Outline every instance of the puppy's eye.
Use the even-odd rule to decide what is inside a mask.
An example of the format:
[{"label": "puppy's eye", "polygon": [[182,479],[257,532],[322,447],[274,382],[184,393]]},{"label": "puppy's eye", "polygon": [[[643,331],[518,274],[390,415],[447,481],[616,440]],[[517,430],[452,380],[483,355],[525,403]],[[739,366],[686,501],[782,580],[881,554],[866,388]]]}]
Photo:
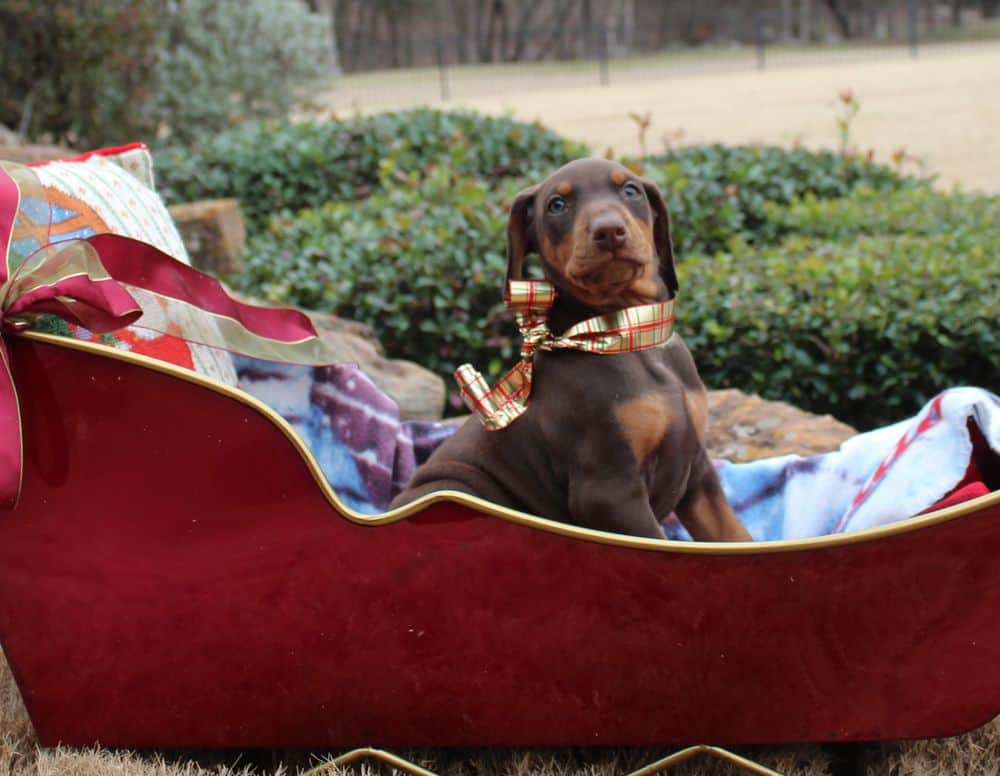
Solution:
[{"label": "puppy's eye", "polygon": [[567,201],[561,197],[557,196],[548,201],[547,208],[547,212],[554,214],[558,214],[564,212],[568,206]]},{"label": "puppy's eye", "polygon": [[640,197],[642,193],[640,189],[636,184],[629,182],[624,185],[621,190],[622,194],[627,198],[636,198]]}]

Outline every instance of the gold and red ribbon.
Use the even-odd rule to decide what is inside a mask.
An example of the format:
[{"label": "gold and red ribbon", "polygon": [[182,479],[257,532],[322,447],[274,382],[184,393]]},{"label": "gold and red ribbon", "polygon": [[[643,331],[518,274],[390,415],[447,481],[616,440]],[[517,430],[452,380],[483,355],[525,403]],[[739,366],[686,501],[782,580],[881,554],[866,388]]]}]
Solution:
[{"label": "gold and red ribbon", "polygon": [[469,364],[463,364],[454,373],[463,399],[489,431],[505,428],[525,412],[532,381],[534,352],[540,350],[572,349],[591,353],[612,354],[638,351],[664,346],[672,338],[674,301],[671,300],[627,308],[588,319],[574,325],[557,337],[548,327],[548,315],[556,297],[556,289],[546,281],[518,280],[509,282],[506,305],[514,314],[517,325],[522,335],[521,360],[490,389],[485,379]]},{"label": "gold and red ribbon", "polygon": [[[193,309],[216,325],[203,327],[202,344],[258,358],[301,364],[322,364],[334,361],[306,315],[294,310],[255,307],[233,300],[218,281],[171,257],[147,243],[114,234],[99,234],[88,238],[50,241],[51,218],[45,190],[29,167],[5,163],[0,164],[0,292],[0,331],[4,334],[25,329],[37,314],[50,313],[100,334],[134,324],[143,326],[141,299],[151,299]],[[11,372],[7,348],[0,338],[0,508],[14,508],[20,491],[22,464],[22,441],[18,396]]]}]

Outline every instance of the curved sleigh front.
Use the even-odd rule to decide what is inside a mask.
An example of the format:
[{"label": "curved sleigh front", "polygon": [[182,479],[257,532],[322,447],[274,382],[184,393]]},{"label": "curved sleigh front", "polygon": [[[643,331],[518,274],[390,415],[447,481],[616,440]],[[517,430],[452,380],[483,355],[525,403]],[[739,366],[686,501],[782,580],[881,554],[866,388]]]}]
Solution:
[{"label": "curved sleigh front", "polygon": [[630,539],[558,525],[455,496],[370,519],[342,508],[285,422],[244,393],[149,359],[33,334],[9,339],[12,369],[23,402],[24,476],[19,507],[0,516],[0,637],[42,743],[141,747],[579,745],[827,741],[944,736],[983,724],[1000,710],[1000,498],[997,494],[888,528],[832,538],[728,547]]}]

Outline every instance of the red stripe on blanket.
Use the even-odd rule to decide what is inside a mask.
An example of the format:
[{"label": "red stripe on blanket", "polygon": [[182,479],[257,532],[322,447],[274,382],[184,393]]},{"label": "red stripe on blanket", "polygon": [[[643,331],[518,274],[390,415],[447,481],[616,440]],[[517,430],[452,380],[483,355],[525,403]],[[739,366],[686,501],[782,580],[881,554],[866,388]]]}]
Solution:
[{"label": "red stripe on blanket", "polygon": [[123,145],[93,150],[85,152],[76,156],[52,160],[43,160],[29,163],[27,167],[41,167],[56,162],[81,162],[96,156],[114,156],[131,150],[140,149],[148,149],[145,143],[139,142],[135,142]]}]

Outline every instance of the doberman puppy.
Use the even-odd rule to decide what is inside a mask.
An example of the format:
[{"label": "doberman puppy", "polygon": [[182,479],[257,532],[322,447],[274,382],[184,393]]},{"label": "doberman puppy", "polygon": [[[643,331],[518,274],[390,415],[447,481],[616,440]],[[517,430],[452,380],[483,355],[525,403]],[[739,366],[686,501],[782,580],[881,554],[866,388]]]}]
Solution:
[{"label": "doberman puppy", "polygon": [[[506,428],[488,432],[475,415],[434,452],[391,506],[398,507],[433,491],[454,489],[514,509],[589,528],[643,537],[664,538],[659,524],[674,511],[694,539],[706,541],[751,541],[750,536],[726,501],[713,466],[703,446],[706,411],[705,390],[688,349],[676,334],[667,346],[633,352],[600,354],[569,350],[539,351],[534,354],[534,377],[525,413]],[[508,225],[508,280],[521,279],[526,256],[539,253],[545,278],[556,287],[557,297],[549,317],[549,328],[557,335],[582,320],[627,307],[671,299],[678,290],[667,209],[655,184],[605,159],[581,159],[564,166],[539,185],[524,190],[513,200]]]}]

